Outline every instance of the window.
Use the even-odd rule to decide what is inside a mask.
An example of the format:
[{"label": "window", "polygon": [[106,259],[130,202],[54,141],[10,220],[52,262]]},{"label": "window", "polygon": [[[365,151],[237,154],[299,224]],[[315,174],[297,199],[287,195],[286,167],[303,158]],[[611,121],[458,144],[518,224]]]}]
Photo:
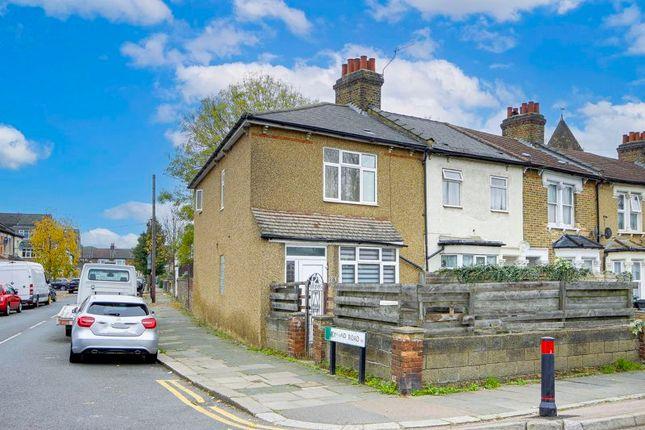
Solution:
[{"label": "window", "polygon": [[461,171],[445,169],[442,170],[443,177],[443,202],[444,206],[461,207],[461,186],[463,179]]},{"label": "window", "polygon": [[321,257],[325,257],[326,253],[326,249],[323,247],[301,247],[287,246],[286,251],[286,256],[300,256]]},{"label": "window", "polygon": [[292,261],[286,261],[286,282],[295,282],[295,261],[291,260]]},{"label": "window", "polygon": [[[444,268],[456,268],[457,266],[457,255],[442,255],[441,258],[441,267]],[[472,263],[472,256],[471,258],[471,265]]]},{"label": "window", "polygon": [[224,294],[225,282],[225,259],[224,255],[220,255],[219,266],[219,286],[220,294]]},{"label": "window", "polygon": [[455,255],[442,255],[442,267],[448,268],[465,267],[477,266],[494,265],[498,263],[496,255],[465,254],[459,254]]},{"label": "window", "polygon": [[31,229],[18,229],[18,234],[22,236],[26,240],[30,238]]},{"label": "window", "polygon": [[377,200],[377,159],[377,155],[346,151],[330,148],[323,148],[323,154],[324,162],[323,166],[324,186],[324,200],[353,203],[376,204]]},{"label": "window", "polygon": [[26,248],[22,250],[22,257],[25,258],[35,258],[35,254],[32,248]]},{"label": "window", "polygon": [[398,251],[394,248],[360,247],[340,247],[341,283],[398,283]]},{"label": "window", "polygon": [[201,212],[203,207],[203,190],[199,189],[195,190],[195,209],[197,212]]},{"label": "window", "polygon": [[507,211],[507,178],[491,176],[490,180],[491,194],[491,210],[496,211]]},{"label": "window", "polygon": [[95,315],[123,317],[132,317],[145,316],[149,314],[147,307],[144,304],[132,303],[96,302],[92,302],[88,308],[87,313]]},{"label": "window", "polygon": [[624,262],[621,260],[614,260],[612,266],[614,275],[615,274],[622,274],[624,271]]},{"label": "window", "polygon": [[618,217],[618,229],[624,231],[640,232],[642,229],[642,219],[641,194],[624,192],[617,195]]},{"label": "window", "polygon": [[129,272],[126,270],[100,269],[91,269],[88,273],[88,279],[92,281],[98,281],[121,282],[129,282]]},{"label": "window", "polygon": [[571,185],[559,183],[548,183],[547,192],[548,224],[552,227],[573,227],[574,223],[574,187]]},{"label": "window", "polygon": [[225,185],[225,178],[226,170],[222,170],[221,172],[220,179],[220,210],[224,210],[224,205]]},{"label": "window", "polygon": [[[642,267],[641,261],[632,261],[631,273],[632,275],[632,281],[639,283],[642,279],[642,275],[641,271]],[[638,283],[633,289],[633,296],[635,300],[640,299]]]},{"label": "window", "polygon": [[587,269],[591,271],[593,271],[593,270],[595,263],[595,259],[591,258],[583,258],[582,261],[581,267]]}]

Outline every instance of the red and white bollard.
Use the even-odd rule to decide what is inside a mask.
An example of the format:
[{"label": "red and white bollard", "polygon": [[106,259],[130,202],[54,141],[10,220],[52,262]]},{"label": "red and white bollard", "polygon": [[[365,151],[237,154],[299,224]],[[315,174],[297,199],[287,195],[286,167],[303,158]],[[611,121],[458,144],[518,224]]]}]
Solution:
[{"label": "red and white bollard", "polygon": [[552,337],[543,337],[541,340],[541,400],[539,408],[539,415],[543,417],[552,417],[557,416],[557,410],[555,402],[555,339]]}]

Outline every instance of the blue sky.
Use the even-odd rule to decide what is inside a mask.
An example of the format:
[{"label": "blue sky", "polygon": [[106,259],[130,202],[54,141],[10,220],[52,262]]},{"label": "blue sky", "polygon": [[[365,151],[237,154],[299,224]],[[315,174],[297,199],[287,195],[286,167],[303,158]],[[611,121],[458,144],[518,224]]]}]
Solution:
[{"label": "blue sky", "polygon": [[0,211],[47,212],[72,221],[82,231],[84,244],[132,246],[149,215],[150,176],[156,172],[161,190],[179,186],[163,172],[174,147],[186,143],[178,128],[179,119],[200,99],[251,73],[267,73],[287,81],[307,96],[323,101],[333,101],[332,83],[340,76],[340,64],[347,58],[365,54],[377,57],[377,70],[381,70],[398,46],[398,55],[385,71],[382,108],[497,132],[506,107],[530,100],[540,101],[549,136],[563,108],[565,116],[584,149],[613,157],[622,132],[645,129],[645,7],[637,2],[580,0],[367,0],[315,2],[288,0],[110,0],[0,0]]}]

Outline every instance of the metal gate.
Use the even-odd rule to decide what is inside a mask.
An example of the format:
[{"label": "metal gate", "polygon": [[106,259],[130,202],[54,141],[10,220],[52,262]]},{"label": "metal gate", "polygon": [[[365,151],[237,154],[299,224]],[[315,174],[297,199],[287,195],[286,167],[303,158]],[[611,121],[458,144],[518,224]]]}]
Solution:
[{"label": "metal gate", "polygon": [[307,344],[311,344],[313,341],[313,316],[325,315],[326,308],[325,310],[327,286],[321,274],[317,273],[313,273],[301,287],[301,309],[305,314],[307,320],[306,335],[308,340]]}]

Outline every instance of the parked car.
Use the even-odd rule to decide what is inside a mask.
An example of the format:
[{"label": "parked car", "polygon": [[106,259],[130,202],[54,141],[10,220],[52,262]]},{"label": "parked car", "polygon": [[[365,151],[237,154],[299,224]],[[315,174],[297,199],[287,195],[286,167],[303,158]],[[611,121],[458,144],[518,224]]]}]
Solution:
[{"label": "parked car", "polygon": [[78,291],[80,280],[80,278],[72,278],[68,283],[66,288],[69,293],[75,293]]},{"label": "parked car", "polygon": [[75,311],[72,329],[69,361],[73,363],[82,362],[85,355],[115,354],[129,354],[143,357],[148,362],[156,362],[158,350],[157,320],[149,310],[144,300],[135,296],[107,295],[89,295]]},{"label": "parked car", "polygon": [[67,279],[63,278],[57,278],[59,279],[54,279],[50,284],[54,289],[59,290],[66,290],[69,282]]},{"label": "parked car", "polygon": [[57,298],[56,289],[50,286],[49,293],[50,301],[52,302],[56,302],[57,300]]},{"label": "parked car", "polygon": [[49,288],[45,276],[43,266],[37,263],[18,261],[11,261],[7,262],[0,262],[0,284],[14,289],[19,296],[23,306],[27,305],[34,307],[49,303]]},{"label": "parked car", "polygon": [[11,287],[4,287],[0,286],[0,313],[6,316],[10,315],[10,312],[13,311],[20,313],[22,312],[22,303],[20,298],[15,289]]}]

